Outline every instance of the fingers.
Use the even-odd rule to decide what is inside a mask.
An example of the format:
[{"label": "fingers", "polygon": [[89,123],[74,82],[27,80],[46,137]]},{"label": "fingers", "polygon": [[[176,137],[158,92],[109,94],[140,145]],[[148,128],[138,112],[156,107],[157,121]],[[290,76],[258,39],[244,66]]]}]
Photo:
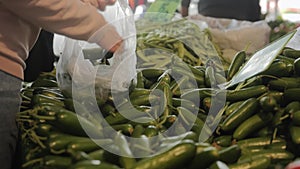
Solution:
[{"label": "fingers", "polygon": [[113,26],[107,25],[105,27],[100,30],[98,32],[100,36],[97,37],[97,36],[94,38],[99,39],[97,41],[100,46],[105,49],[111,52],[115,52],[116,51],[121,47],[123,40],[121,36],[118,33]]},{"label": "fingers", "polygon": [[121,40],[115,44],[109,51],[112,52],[116,52],[121,46],[123,41]]},{"label": "fingers", "polygon": [[91,5],[97,8],[102,11],[105,11],[107,5],[114,5],[116,1],[117,0],[80,0],[83,2]]},{"label": "fingers", "polygon": [[107,5],[114,5],[116,1],[117,0],[97,0],[98,2],[98,9],[102,11],[104,11]]}]

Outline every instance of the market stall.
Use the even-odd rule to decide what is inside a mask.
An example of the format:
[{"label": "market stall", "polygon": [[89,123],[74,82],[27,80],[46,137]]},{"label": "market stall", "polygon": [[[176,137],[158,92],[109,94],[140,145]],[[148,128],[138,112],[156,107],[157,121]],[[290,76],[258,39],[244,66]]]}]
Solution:
[{"label": "market stall", "polygon": [[[21,111],[17,115],[17,120],[21,133],[21,152],[22,169],[152,169],[208,169],[284,168],[291,163],[298,160],[300,154],[300,49],[293,48],[299,41],[299,29],[297,33],[295,27],[278,31],[279,23],[268,22],[270,32],[268,42],[264,41],[263,45],[249,51],[247,47],[232,53],[230,59],[224,58],[223,51],[208,27],[202,28],[190,19],[184,18],[149,26],[149,21],[137,21],[136,44],[136,73],[126,91],[99,90],[98,82],[79,88],[76,83],[70,83],[69,90],[61,86],[61,75],[57,71],[41,73],[38,79],[31,83],[25,83],[21,91],[22,101]],[[109,65],[110,57],[94,58],[95,50],[83,50],[83,56],[88,56],[92,66]],[[65,73],[64,79],[74,80],[77,75]],[[255,73],[247,72],[254,69]],[[264,58],[263,62],[258,60]]]}]

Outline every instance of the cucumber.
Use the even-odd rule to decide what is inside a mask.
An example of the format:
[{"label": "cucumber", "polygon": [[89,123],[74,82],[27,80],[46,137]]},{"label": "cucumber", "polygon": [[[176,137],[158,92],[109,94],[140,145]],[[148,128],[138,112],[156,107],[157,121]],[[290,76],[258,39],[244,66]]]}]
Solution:
[{"label": "cucumber", "polygon": [[[86,137],[80,137],[71,135],[63,134],[58,134],[56,135],[48,138],[48,139],[46,144],[49,149],[54,152],[65,152],[68,145],[69,144],[73,141],[88,140],[86,139],[90,140],[90,138]],[[51,136],[50,134],[49,136]]]},{"label": "cucumber", "polygon": [[39,78],[34,81],[33,82],[31,86],[31,88],[42,87],[50,87],[48,88],[53,87],[58,87],[58,84],[56,80],[40,78]]},{"label": "cucumber", "polygon": [[247,98],[257,97],[267,92],[268,90],[268,88],[266,86],[262,85],[256,85],[258,86],[253,86],[244,88],[237,90],[227,90],[226,93],[226,100],[232,102],[234,102],[249,99]]},{"label": "cucumber", "polygon": [[72,159],[70,157],[66,157],[57,155],[45,155],[47,156],[43,157],[43,167],[48,168],[64,169],[71,165],[72,163]]},{"label": "cucumber", "polygon": [[[125,109],[119,109],[125,112],[135,112],[133,113],[126,113],[126,114],[128,118],[124,117],[121,113],[117,113],[111,114],[105,117],[105,121],[106,120],[108,124],[112,125],[121,124],[129,122],[130,119],[135,119],[139,117],[143,116],[151,111],[151,107],[145,106],[136,106],[131,108]],[[143,113],[136,112],[134,111],[139,111]],[[146,114],[143,114],[144,113]]]},{"label": "cucumber", "polygon": [[284,109],[284,112],[287,114],[292,114],[297,111],[300,110],[300,101],[291,101],[293,102],[288,103]]},{"label": "cucumber", "polygon": [[287,89],[285,90],[283,95],[284,99],[286,99],[288,101],[300,101],[300,96],[299,98],[300,92],[300,88],[289,88],[291,89]]},{"label": "cucumber", "polygon": [[118,166],[110,163],[104,162],[97,160],[83,160],[69,166],[67,169],[120,169],[122,168]]},{"label": "cucumber", "polygon": [[238,163],[243,163],[241,162],[248,161],[246,160],[250,157],[254,157],[257,158],[256,160],[260,158],[266,157],[270,158],[272,163],[274,163],[285,162],[290,161],[294,159],[295,155],[290,152],[286,150],[278,149],[264,149],[262,150],[257,152],[249,153],[245,155],[243,155],[239,158]]},{"label": "cucumber", "polygon": [[231,164],[236,162],[241,155],[241,148],[236,144],[234,145],[232,145],[228,147],[222,149],[218,151],[219,155],[219,160],[220,160],[226,163],[227,164]]},{"label": "cucumber", "polygon": [[291,116],[293,124],[299,126],[300,126],[300,110],[295,111],[294,114],[293,112]]},{"label": "cucumber", "polygon": [[96,150],[100,148],[100,146],[107,145],[109,145],[113,143],[114,142],[110,139],[99,139],[93,140],[89,138],[85,139],[79,140],[74,140],[70,142],[67,146],[67,152],[73,152],[82,151],[88,153]]},{"label": "cucumber", "polygon": [[217,88],[217,84],[218,84],[215,76],[216,72],[215,74],[215,70],[213,66],[208,66],[206,67],[205,76],[205,83],[206,87]]},{"label": "cucumber", "polygon": [[250,98],[243,102],[234,112],[233,112],[228,116],[225,119],[220,125],[221,129],[224,131],[231,131],[233,130],[245,120],[250,117],[257,111],[259,103],[258,102],[256,98]]},{"label": "cucumber", "polygon": [[93,151],[89,153],[88,152],[88,156],[92,159],[97,160],[104,161],[103,153],[104,155],[104,149],[99,149],[94,151]]},{"label": "cucumber", "polygon": [[134,127],[130,124],[126,124],[126,123],[124,124],[118,124],[110,126],[111,127],[115,130],[117,131],[121,131],[123,134],[128,136],[132,135],[132,133],[134,129]]},{"label": "cucumber", "polygon": [[232,79],[232,78],[239,70],[245,62],[246,60],[246,53],[243,49],[242,51],[239,51],[234,57],[232,61],[229,66],[227,75],[227,79],[228,81]]},{"label": "cucumber", "polygon": [[157,127],[153,125],[150,125],[146,127],[144,131],[144,135],[146,135],[148,137],[152,137],[156,136],[159,132]]},{"label": "cucumber", "polygon": [[285,140],[281,138],[277,137],[277,138],[272,139],[272,137],[265,136],[263,137],[255,137],[242,140],[237,141],[237,143],[242,149],[245,148],[261,146],[262,147],[267,146],[273,143],[280,143],[285,142]]},{"label": "cucumber", "polygon": [[294,88],[300,87],[300,77],[281,77],[281,78],[269,81],[269,88],[272,89],[280,91],[284,91],[285,89]]},{"label": "cucumber", "polygon": [[274,61],[267,70],[264,71],[259,74],[261,75],[265,75],[279,77],[286,77],[290,76],[293,72],[293,65],[288,63],[282,60],[279,61]]},{"label": "cucumber", "polygon": [[199,102],[200,100],[206,98],[204,97],[209,97],[213,96],[213,95],[216,91],[214,89],[208,88],[199,88],[195,89],[192,89],[185,92],[181,95],[181,98],[194,102],[195,105],[199,105]]},{"label": "cucumber", "polygon": [[229,168],[232,169],[266,169],[270,166],[271,162],[270,158],[268,157],[249,157],[243,162],[241,162],[233,164],[228,165]]},{"label": "cucumber", "polygon": [[196,111],[200,110],[199,109],[199,107],[191,101],[181,98],[177,98],[173,97],[172,100],[173,105],[175,108],[180,106],[185,108],[193,112]]},{"label": "cucumber", "polygon": [[139,88],[144,88],[145,87],[144,84],[144,77],[142,71],[138,71],[140,72],[137,72],[136,79],[137,79],[136,86],[134,87]]},{"label": "cucumber", "polygon": [[40,123],[40,125],[39,123],[35,129],[35,131],[39,137],[40,136],[44,137],[48,136],[51,131],[57,131],[57,129],[55,129],[52,125],[45,123]]},{"label": "cucumber", "polygon": [[293,64],[294,68],[294,71],[296,75],[300,76],[300,57],[296,59]]},{"label": "cucumber", "polygon": [[300,144],[300,126],[296,126],[292,125],[289,127],[289,132],[292,140],[293,142],[294,143],[298,145]]},{"label": "cucumber", "polygon": [[184,140],[169,150],[157,155],[150,157],[144,158],[136,163],[132,168],[133,169],[180,169],[187,165],[192,158],[194,157],[196,150],[196,146],[194,142],[190,140]]},{"label": "cucumber", "polygon": [[290,48],[284,48],[282,52],[284,56],[296,59],[300,57],[300,51],[298,50],[297,50]]},{"label": "cucumber", "polygon": [[215,138],[214,138],[213,142],[218,145],[222,147],[227,147],[231,145],[232,143],[232,135],[221,135],[219,136]]},{"label": "cucumber", "polygon": [[133,98],[138,97],[142,95],[149,95],[150,94],[152,90],[143,88],[136,88],[130,93],[129,97],[130,95],[130,98]]},{"label": "cucumber", "polygon": [[244,101],[238,101],[236,102],[232,102],[226,109],[224,114],[227,116],[229,115],[237,109]]},{"label": "cucumber", "polygon": [[271,121],[273,116],[271,112],[261,112],[254,115],[247,119],[239,125],[236,129],[233,134],[233,138],[239,140],[243,139],[247,137],[260,129],[266,126]]},{"label": "cucumber", "polygon": [[210,169],[229,169],[229,168],[227,164],[223,162],[218,160],[219,161],[214,162],[209,168]]},{"label": "cucumber", "polygon": [[197,83],[199,85],[203,85],[205,84],[205,80],[204,76],[200,76],[196,74],[194,74],[190,71],[177,66],[174,66],[172,69],[172,76],[176,77],[179,76],[185,76],[192,80],[194,80],[194,82],[197,82],[193,84],[197,85],[195,84]]},{"label": "cucumber", "polygon": [[269,90],[266,95],[272,97],[276,100],[276,102],[280,104],[284,102],[282,101],[283,99],[283,92],[278,91],[274,90]]},{"label": "cucumber", "polygon": [[273,97],[269,95],[265,95],[267,96],[262,97],[259,99],[259,103],[261,108],[264,112],[273,112],[280,106],[277,103],[276,99]]},{"label": "cucumber", "polygon": [[156,79],[160,76],[165,72],[165,69],[155,68],[145,68],[147,69],[142,69],[141,71],[144,77],[148,79]]},{"label": "cucumber", "polygon": [[187,168],[189,169],[193,169],[206,168],[210,166],[213,163],[218,160],[219,156],[218,151],[215,147],[210,146],[208,147],[204,147],[204,149],[202,145],[201,144],[199,148],[197,145],[197,150],[195,156],[188,166]]}]

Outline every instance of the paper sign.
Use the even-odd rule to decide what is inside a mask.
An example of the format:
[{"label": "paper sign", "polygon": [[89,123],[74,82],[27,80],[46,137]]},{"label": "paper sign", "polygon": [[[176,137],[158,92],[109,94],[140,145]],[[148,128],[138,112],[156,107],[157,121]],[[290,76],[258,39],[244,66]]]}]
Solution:
[{"label": "paper sign", "polygon": [[228,88],[251,77],[267,69],[282,50],[289,41],[294,35],[296,31],[296,30],[292,32],[291,32],[279,39],[273,42],[264,48],[258,51],[252,56],[251,57],[243,67],[230,81],[225,84],[221,84],[219,88]]}]

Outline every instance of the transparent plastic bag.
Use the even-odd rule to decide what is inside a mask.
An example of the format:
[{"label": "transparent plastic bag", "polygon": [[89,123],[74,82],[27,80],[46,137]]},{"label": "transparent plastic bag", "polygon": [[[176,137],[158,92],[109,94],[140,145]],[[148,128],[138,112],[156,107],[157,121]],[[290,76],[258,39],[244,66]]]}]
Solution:
[{"label": "transparent plastic bag", "polygon": [[76,40],[58,35],[54,37],[54,48],[55,52],[61,55],[56,67],[57,75],[57,80],[60,88],[64,91],[67,91],[70,95],[72,91],[72,87],[80,88],[84,89],[94,85],[97,90],[95,95],[101,95],[101,97],[105,97],[106,93],[111,91],[116,92],[127,90],[131,83],[136,73],[136,57],[135,53],[136,45],[136,34],[134,17],[130,8],[125,0],[116,1],[116,3],[112,6],[107,6],[104,12],[99,11],[110,24],[115,27],[118,32],[124,40],[122,46],[113,55],[113,56],[107,59],[103,59],[107,54],[107,52],[95,43],[89,43],[85,41]]},{"label": "transparent plastic bag", "polygon": [[[200,20],[206,22],[208,26],[211,33],[213,42],[217,44],[222,50],[231,51],[230,56],[234,55],[238,51],[243,50],[247,47],[247,53],[252,54],[262,48],[269,43],[269,39],[271,28],[269,27],[267,22],[263,20],[259,21],[253,22],[242,20],[231,19],[223,18],[217,18],[205,16],[198,14],[187,17],[193,22]],[[231,61],[233,58],[228,58],[227,60]]]}]

